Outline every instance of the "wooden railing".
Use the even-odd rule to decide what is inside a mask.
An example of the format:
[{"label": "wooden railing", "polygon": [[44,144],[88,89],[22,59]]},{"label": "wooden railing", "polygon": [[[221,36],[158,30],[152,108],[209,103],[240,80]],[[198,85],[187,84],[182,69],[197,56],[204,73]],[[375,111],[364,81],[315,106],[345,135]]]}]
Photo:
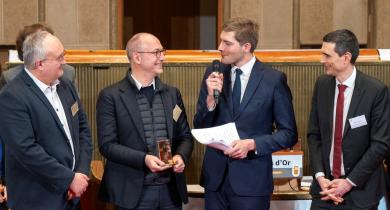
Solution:
[{"label": "wooden railing", "polygon": [[[94,51],[86,50],[66,50],[66,61],[69,63],[128,63],[128,59],[124,50],[98,50]],[[259,50],[254,53],[257,58],[264,62],[320,62],[321,53],[320,50]],[[208,63],[215,59],[220,59],[220,52],[215,50],[167,50],[165,58],[167,63]],[[358,57],[358,62],[380,62],[377,49],[361,49],[359,59]]]}]

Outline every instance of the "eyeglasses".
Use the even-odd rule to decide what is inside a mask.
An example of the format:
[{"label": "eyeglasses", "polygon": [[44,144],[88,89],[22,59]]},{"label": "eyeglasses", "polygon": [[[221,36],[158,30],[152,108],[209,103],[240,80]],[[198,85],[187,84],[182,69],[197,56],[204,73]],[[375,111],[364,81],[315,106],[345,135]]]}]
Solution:
[{"label": "eyeglasses", "polygon": [[45,58],[43,61],[49,60],[56,61],[60,63],[62,63],[65,59],[65,52],[63,53],[56,58]]},{"label": "eyeglasses", "polygon": [[136,53],[149,53],[153,54],[157,57],[161,57],[163,54],[165,57],[166,51],[165,49],[157,49],[159,50],[151,51],[140,51]]}]

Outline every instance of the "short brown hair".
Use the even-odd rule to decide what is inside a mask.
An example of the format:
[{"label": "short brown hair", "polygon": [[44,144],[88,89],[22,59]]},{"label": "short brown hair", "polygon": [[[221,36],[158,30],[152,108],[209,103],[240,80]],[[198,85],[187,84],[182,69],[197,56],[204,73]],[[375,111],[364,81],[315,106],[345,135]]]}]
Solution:
[{"label": "short brown hair", "polygon": [[259,37],[259,27],[257,23],[249,19],[240,17],[236,17],[229,20],[224,23],[222,27],[222,30],[226,32],[235,32],[235,39],[242,45],[246,43],[250,43],[251,45],[251,50],[249,51],[253,52],[256,49]]},{"label": "short brown hair", "polygon": [[29,25],[24,27],[19,33],[16,40],[16,48],[18,52],[18,56],[21,61],[23,61],[23,43],[27,36],[34,33],[38,31],[46,31],[50,33],[50,34],[54,34],[54,31],[47,25],[43,23],[37,23],[35,24]]}]

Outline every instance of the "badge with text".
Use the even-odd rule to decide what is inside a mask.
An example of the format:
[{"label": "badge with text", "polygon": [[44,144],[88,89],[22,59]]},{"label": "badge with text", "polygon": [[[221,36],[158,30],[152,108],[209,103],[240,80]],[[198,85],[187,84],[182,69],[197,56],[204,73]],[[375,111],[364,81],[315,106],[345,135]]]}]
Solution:
[{"label": "badge with text", "polygon": [[79,110],[78,102],[76,101],[71,107],[71,112],[73,117],[76,115]]},{"label": "badge with text", "polygon": [[366,120],[365,115],[361,115],[353,118],[350,118],[349,121],[351,128],[352,129],[360,127],[367,125],[367,121]]},{"label": "badge with text", "polygon": [[172,156],[171,147],[170,143],[168,139],[162,139],[164,140],[159,140],[157,141],[157,145],[158,157],[165,163],[170,165],[174,165],[174,163],[172,159]]},{"label": "badge with text", "polygon": [[177,122],[182,112],[182,109],[177,105],[175,105],[175,108],[173,110],[173,118],[175,122]]}]

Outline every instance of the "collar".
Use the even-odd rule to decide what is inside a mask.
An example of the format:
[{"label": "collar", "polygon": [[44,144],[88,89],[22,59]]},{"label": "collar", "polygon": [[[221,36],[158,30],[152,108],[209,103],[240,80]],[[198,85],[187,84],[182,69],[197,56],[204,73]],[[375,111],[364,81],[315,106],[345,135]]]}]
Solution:
[{"label": "collar", "polygon": [[243,73],[241,74],[246,75],[250,75],[251,72],[256,61],[256,60],[255,56],[251,56],[253,57],[246,63],[242,66],[240,67],[234,66],[231,68],[232,76],[233,74],[237,68],[241,69]]},{"label": "collar", "polygon": [[57,85],[61,83],[60,82],[58,79],[53,82],[51,86],[49,86],[44,83],[34,76],[28,69],[24,68],[24,69],[34,82],[42,92],[44,92],[48,89],[46,88],[56,88]]},{"label": "collar", "polygon": [[353,71],[351,75],[342,83],[340,83],[336,78],[336,86],[340,84],[344,85],[348,87],[353,88],[355,84],[356,76],[357,72],[356,74],[357,71],[354,65],[353,70]]},{"label": "collar", "polygon": [[153,86],[154,91],[156,88],[155,83],[155,79],[153,79],[153,80],[150,84],[146,86],[142,86],[142,85],[131,73],[130,75],[133,79],[138,90],[139,90],[143,87],[148,87],[153,85]]}]

